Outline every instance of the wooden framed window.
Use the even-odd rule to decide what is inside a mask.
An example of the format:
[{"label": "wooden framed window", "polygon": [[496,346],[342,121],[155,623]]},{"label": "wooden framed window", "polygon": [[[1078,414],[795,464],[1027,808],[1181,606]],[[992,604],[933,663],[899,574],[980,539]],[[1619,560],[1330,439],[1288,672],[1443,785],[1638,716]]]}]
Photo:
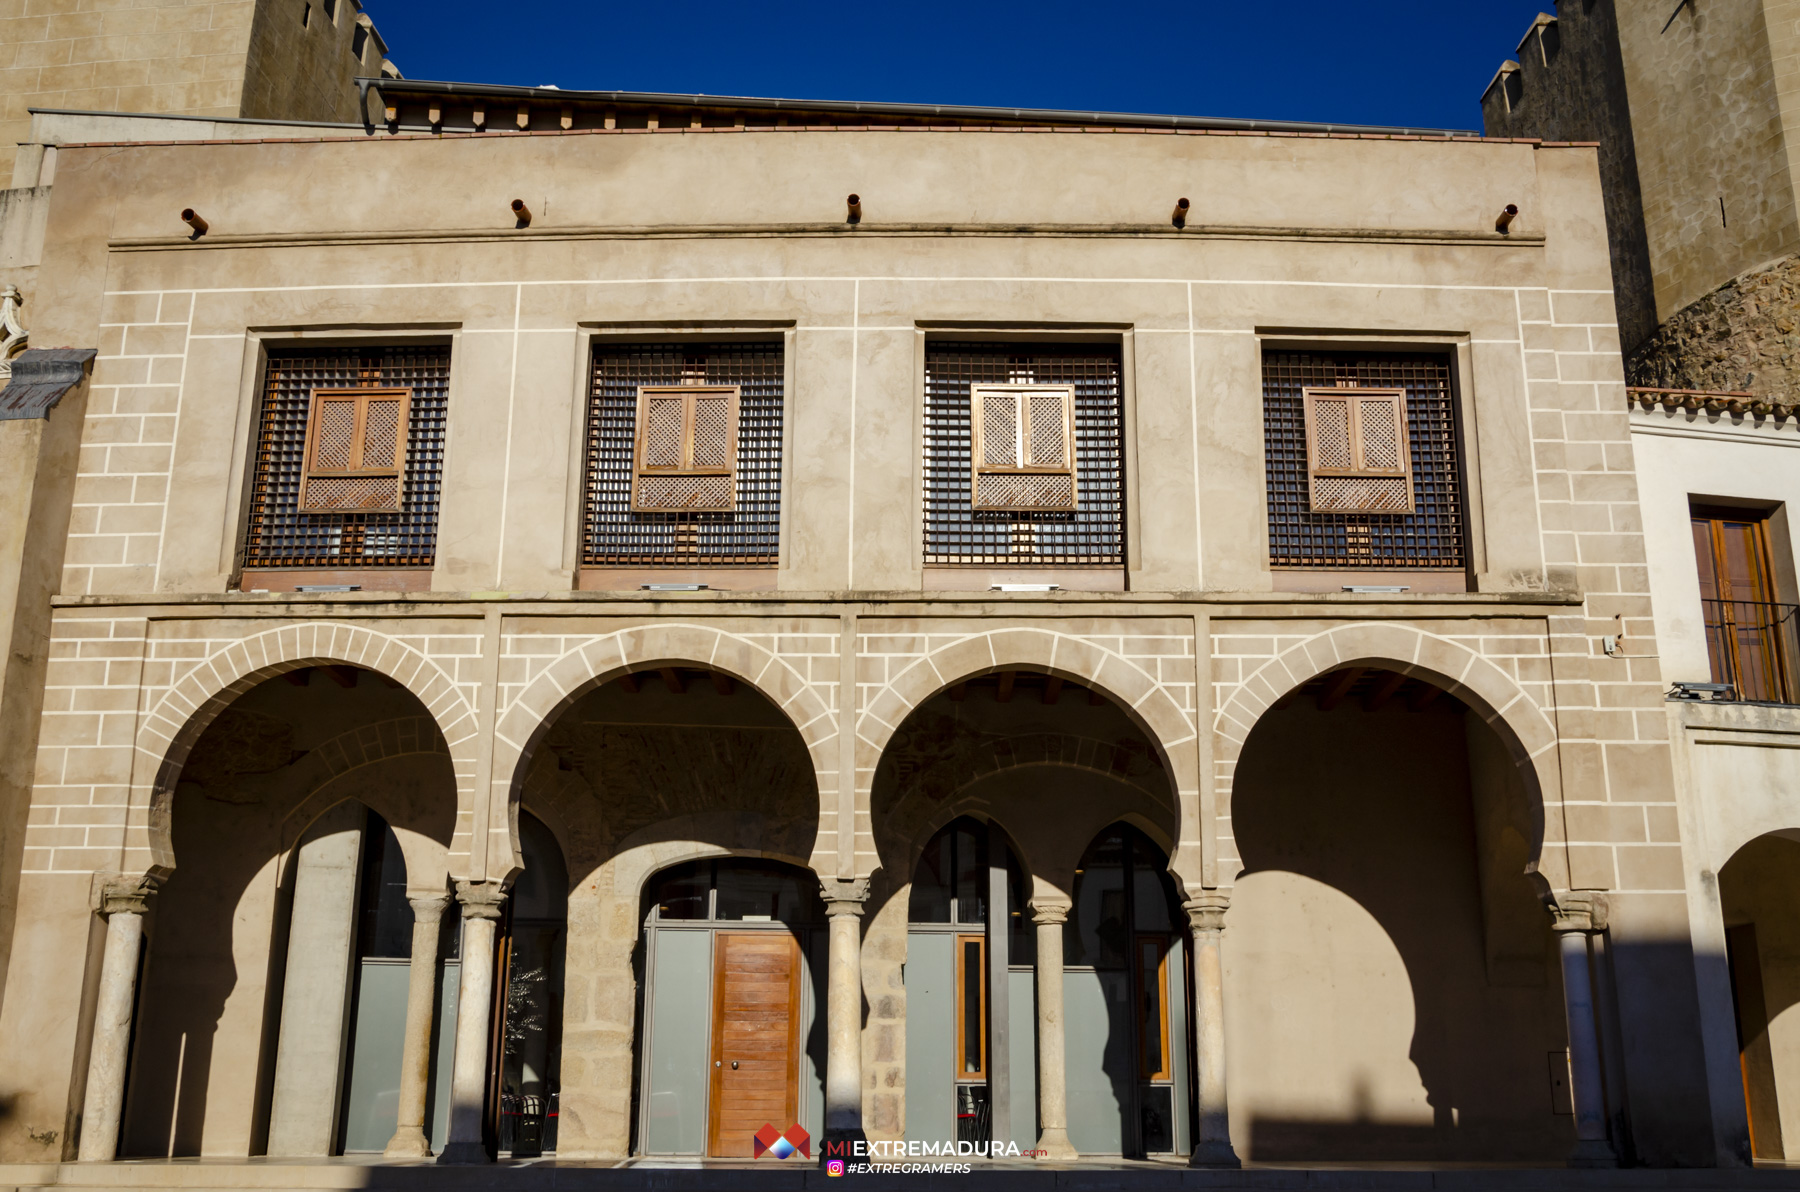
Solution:
[{"label": "wooden framed window", "polygon": [[972,461],[971,493],[974,509],[1023,512],[1076,509],[1077,500],[1075,459],[1074,386],[982,385],[971,388]]},{"label": "wooden framed window", "polygon": [[682,386],[663,387],[643,386],[639,388],[632,499],[633,512],[721,512],[734,510],[740,390],[735,386]]},{"label": "wooden framed window", "polygon": [[298,512],[306,513],[398,512],[401,508],[412,390],[403,388],[318,389],[312,390]]},{"label": "wooden framed window", "polygon": [[1138,995],[1140,1012],[1140,1076],[1147,1080],[1167,1080],[1171,1078],[1167,959],[1170,943],[1167,936],[1138,934],[1135,938]]},{"label": "wooden framed window", "polygon": [[1800,703],[1800,606],[1779,602],[1767,515],[1750,510],[1692,505],[1691,520],[1712,681],[1731,684],[1738,699],[1761,702]]},{"label": "wooden framed window", "polygon": [[986,939],[981,935],[960,935],[956,937],[957,957],[956,1036],[957,1081],[986,1081],[987,1027]]},{"label": "wooden framed window", "polygon": [[1406,514],[1414,509],[1405,390],[1340,386],[1329,388],[1305,388],[1304,399],[1310,490],[1310,510],[1316,513],[1365,512]]}]

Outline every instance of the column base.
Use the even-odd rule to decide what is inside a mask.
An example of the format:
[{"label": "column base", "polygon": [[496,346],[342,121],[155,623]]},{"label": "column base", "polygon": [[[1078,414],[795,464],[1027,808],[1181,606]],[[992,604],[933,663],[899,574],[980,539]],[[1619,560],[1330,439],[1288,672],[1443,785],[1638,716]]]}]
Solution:
[{"label": "column base", "polygon": [[1071,1161],[1079,1158],[1079,1154],[1068,1138],[1066,1128],[1045,1128],[1036,1144],[1036,1149],[1040,1152],[1037,1158],[1065,1161]]},{"label": "column base", "polygon": [[[866,1133],[860,1125],[849,1127],[827,1127],[818,1142],[815,1154],[818,1165],[822,1170],[830,1160],[841,1160],[848,1164],[869,1161]],[[859,1144],[864,1148],[861,1156],[856,1152]]]},{"label": "column base", "polygon": [[1214,1141],[1196,1143],[1187,1165],[1194,1168],[1239,1169],[1243,1165],[1229,1141]]},{"label": "column base", "polygon": [[493,1162],[481,1141],[450,1141],[436,1159],[439,1164],[450,1165],[483,1165]]},{"label": "column base", "polygon": [[384,1149],[383,1158],[429,1158],[431,1153],[428,1142],[421,1126],[402,1126],[397,1129],[396,1133]]},{"label": "column base", "polygon": [[1567,1167],[1584,1169],[1615,1168],[1619,1166],[1618,1160],[1609,1143],[1604,1140],[1579,1140],[1567,1161]]}]

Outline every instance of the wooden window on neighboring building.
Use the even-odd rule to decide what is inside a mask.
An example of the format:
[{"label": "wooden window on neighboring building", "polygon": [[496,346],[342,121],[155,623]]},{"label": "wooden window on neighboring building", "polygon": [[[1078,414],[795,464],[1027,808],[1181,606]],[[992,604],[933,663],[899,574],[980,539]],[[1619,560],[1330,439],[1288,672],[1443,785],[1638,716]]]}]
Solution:
[{"label": "wooden window on neighboring building", "polygon": [[1268,351],[1263,358],[1263,404],[1270,561],[1272,568],[1293,570],[1458,571],[1466,569],[1466,509],[1458,420],[1448,354]]},{"label": "wooden window on neighboring building", "polygon": [[971,499],[976,510],[1024,511],[1074,510],[1077,498],[1074,459],[1074,387],[1005,386],[974,386],[971,395],[972,458]]},{"label": "wooden window on neighboring building", "polygon": [[434,561],[447,412],[450,357],[448,346],[416,345],[270,350],[262,386],[243,560],[246,569],[357,571],[379,568],[429,569]]},{"label": "wooden window on neighboring building", "polygon": [[1690,512],[1712,681],[1731,685],[1741,700],[1800,704],[1800,606],[1779,602],[1767,516],[1751,510],[1694,505]]},{"label": "wooden window on neighboring building", "polygon": [[643,387],[639,388],[634,481],[632,507],[635,512],[727,512],[735,508],[735,477],[739,391],[736,387]]}]

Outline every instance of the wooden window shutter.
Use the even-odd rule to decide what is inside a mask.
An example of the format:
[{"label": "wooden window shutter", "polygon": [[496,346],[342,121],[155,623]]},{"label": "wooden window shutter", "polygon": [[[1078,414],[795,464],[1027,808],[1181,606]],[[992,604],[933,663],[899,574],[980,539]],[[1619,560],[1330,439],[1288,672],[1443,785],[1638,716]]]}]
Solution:
[{"label": "wooden window shutter", "polygon": [[740,391],[738,387],[684,386],[640,387],[639,393],[632,508],[636,512],[727,512],[735,509],[735,478]]},{"label": "wooden window shutter", "polygon": [[974,509],[1027,512],[1075,510],[1077,499],[1074,424],[1074,389],[1070,386],[992,385],[971,388],[972,462],[972,501]]},{"label": "wooden window shutter", "polygon": [[398,512],[401,508],[411,389],[356,388],[352,389],[315,389],[312,394],[298,511],[308,513]]},{"label": "wooden window shutter", "polygon": [[1346,387],[1304,389],[1304,402],[1309,464],[1311,512],[1411,513],[1414,507],[1404,390]]}]

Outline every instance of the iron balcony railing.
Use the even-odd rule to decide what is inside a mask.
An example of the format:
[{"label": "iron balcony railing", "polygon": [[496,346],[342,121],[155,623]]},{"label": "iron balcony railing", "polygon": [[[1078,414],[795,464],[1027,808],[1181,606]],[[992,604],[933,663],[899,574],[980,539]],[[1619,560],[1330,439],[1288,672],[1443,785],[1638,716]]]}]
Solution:
[{"label": "iron balcony railing", "polygon": [[1703,613],[1713,682],[1729,685],[1733,693],[1727,697],[1742,701],[1800,704],[1800,605],[1738,600],[1702,599]]}]

